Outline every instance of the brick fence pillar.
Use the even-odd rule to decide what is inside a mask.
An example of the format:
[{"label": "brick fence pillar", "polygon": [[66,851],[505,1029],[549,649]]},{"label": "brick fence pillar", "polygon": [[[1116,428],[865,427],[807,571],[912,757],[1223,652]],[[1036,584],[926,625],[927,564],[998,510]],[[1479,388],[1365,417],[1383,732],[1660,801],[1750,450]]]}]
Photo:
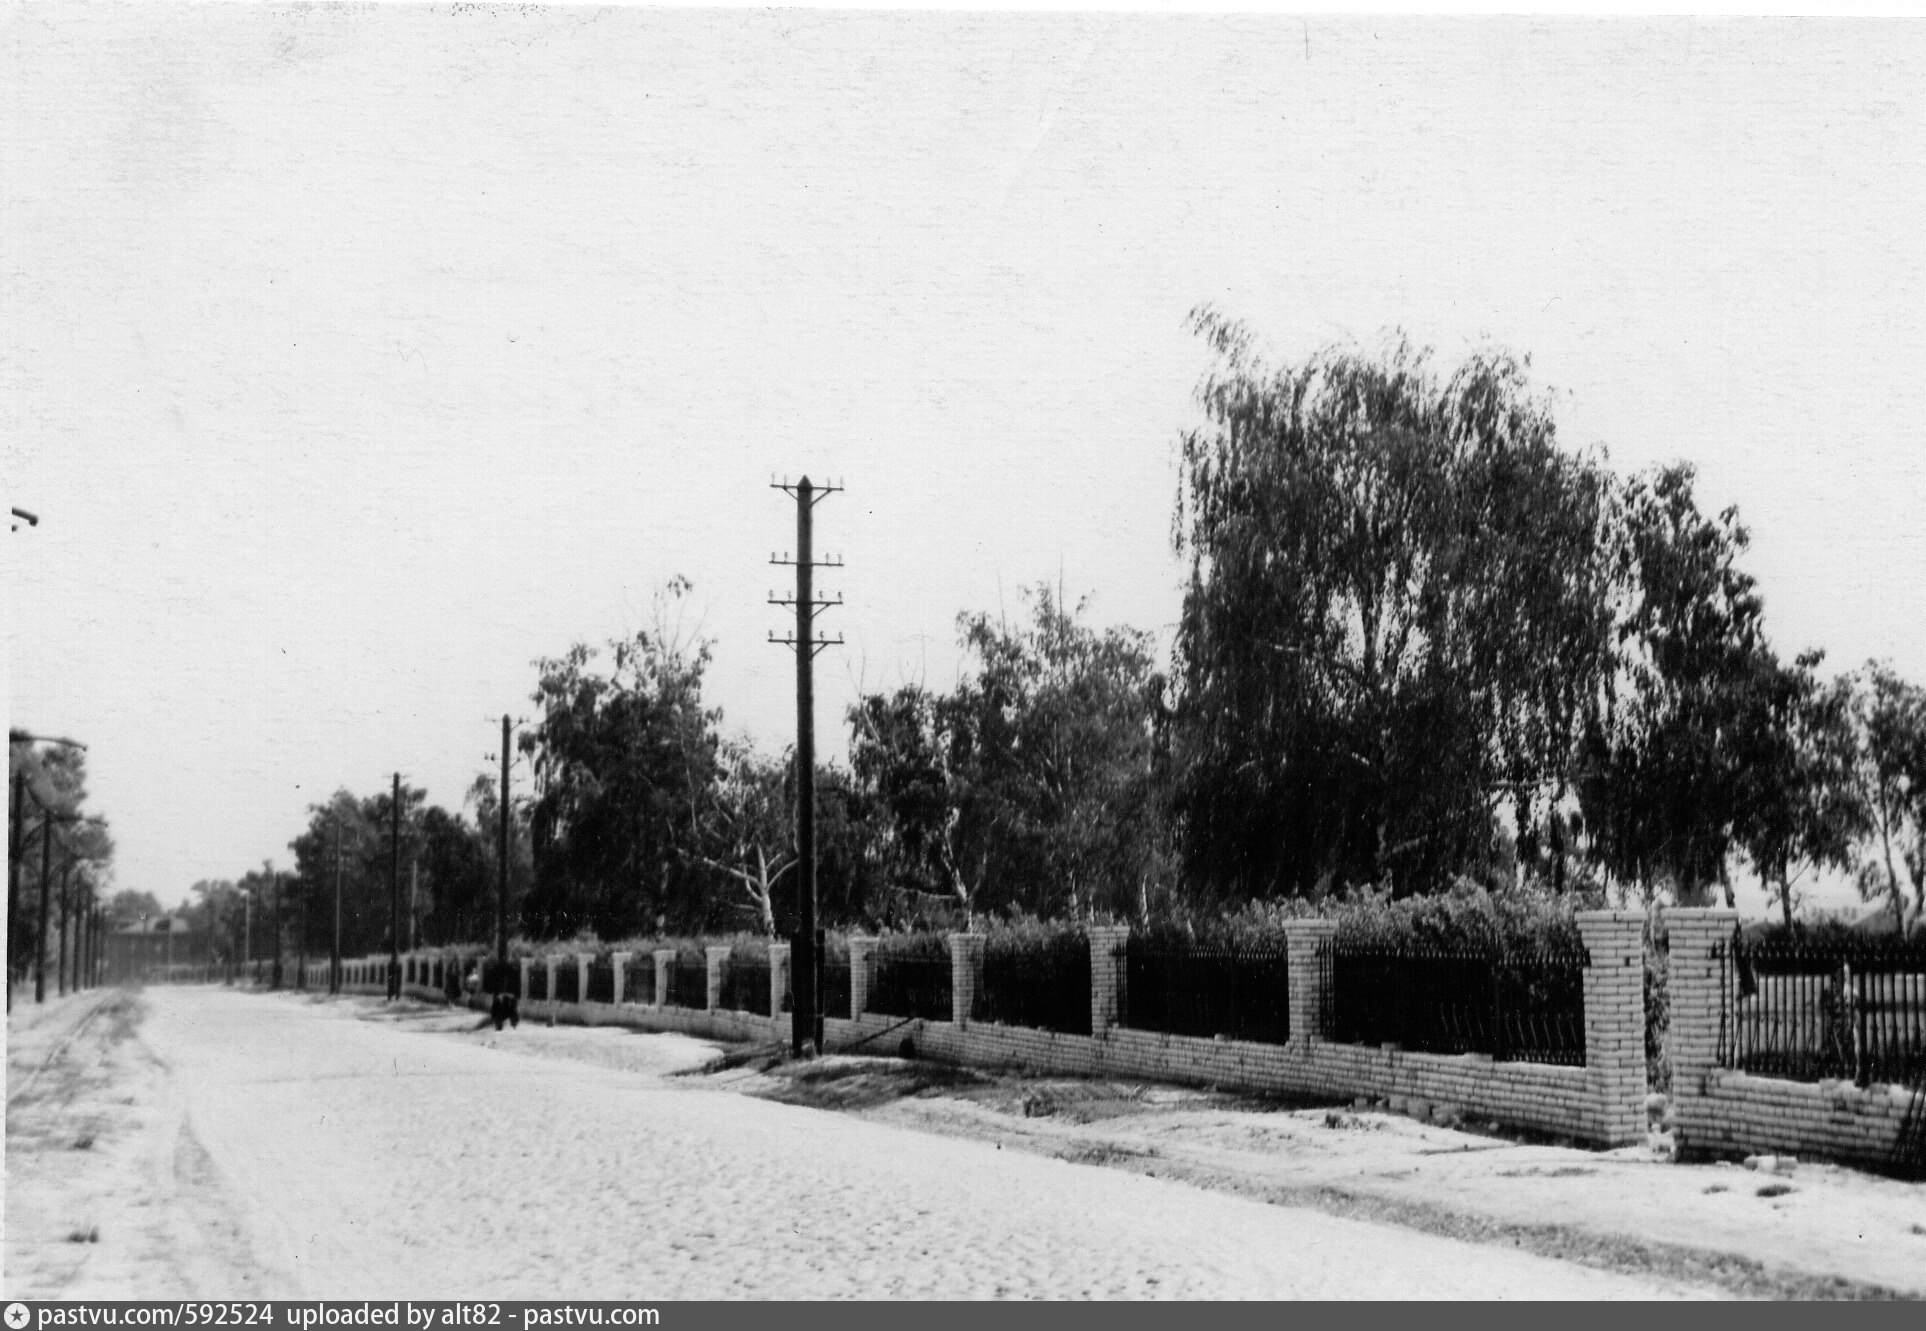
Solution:
[{"label": "brick fence pillar", "polygon": [[557,985],[556,981],[558,964],[557,956],[550,954],[543,958],[546,971],[546,1000],[552,1003],[556,1001],[557,991]]},{"label": "brick fence pillar", "polygon": [[848,940],[848,944],[851,972],[851,1010],[848,1015],[852,1018],[860,1017],[866,1009],[869,974],[869,962],[876,940],[872,938],[851,936]]},{"label": "brick fence pillar", "polygon": [[586,1003],[588,999],[588,989],[589,971],[592,960],[592,954],[578,953],[575,957],[578,971],[577,994],[577,1003]]},{"label": "brick fence pillar", "polygon": [[626,969],[632,955],[628,952],[616,952],[611,955],[612,975],[612,1004],[621,1005],[625,1000]]},{"label": "brick fence pillar", "polygon": [[970,933],[952,933],[948,937],[952,975],[952,1021],[959,1026],[967,1024],[973,1016],[976,995],[981,982],[982,962],[985,943],[983,936]]},{"label": "brick fence pillar", "polygon": [[1337,929],[1336,921],[1320,919],[1296,919],[1282,922],[1286,934],[1289,1040],[1293,1044],[1306,1044],[1325,1039],[1326,1033],[1323,1026],[1327,976],[1323,955],[1334,941]]},{"label": "brick fence pillar", "polygon": [[1663,912],[1668,938],[1667,986],[1669,1018],[1667,1043],[1671,1064],[1671,1091],[1677,1158],[1702,1158],[1713,1153],[1726,1135],[1709,1092],[1709,1081],[1721,1064],[1721,1033],[1731,1016],[1723,1010],[1726,1001],[1725,968],[1738,917],[1729,909],[1667,909]]},{"label": "brick fence pillar", "polygon": [[1091,926],[1087,931],[1090,959],[1091,991],[1091,1032],[1094,1037],[1103,1038],[1112,1027],[1120,1024],[1124,1015],[1123,999],[1124,959],[1130,930],[1127,925]]},{"label": "brick fence pillar", "polygon": [[711,1011],[719,1010],[721,1004],[723,979],[731,949],[725,945],[706,948],[706,1008]]},{"label": "brick fence pillar", "polygon": [[1645,1023],[1643,942],[1644,916],[1641,911],[1578,911],[1576,923],[1590,958],[1583,977],[1586,1064],[1597,1117],[1593,1125],[1598,1143],[1610,1147],[1642,1141],[1645,1129],[1644,1099],[1648,1080],[1645,1052]]},{"label": "brick fence pillar", "polygon": [[517,959],[518,986],[516,996],[518,1000],[527,998],[530,990],[529,977],[530,959],[526,954]]},{"label": "brick fence pillar", "polygon": [[[791,944],[772,941],[768,946],[770,988],[769,999],[769,1011],[772,1019],[780,1017],[783,1011],[783,999],[789,985],[789,974],[791,962]],[[820,994],[817,1000],[820,1006]]]},{"label": "brick fence pillar", "polygon": [[654,1006],[658,1008],[667,1007],[669,1002],[671,978],[678,953],[673,949],[654,950],[653,955],[655,963],[655,987]]}]

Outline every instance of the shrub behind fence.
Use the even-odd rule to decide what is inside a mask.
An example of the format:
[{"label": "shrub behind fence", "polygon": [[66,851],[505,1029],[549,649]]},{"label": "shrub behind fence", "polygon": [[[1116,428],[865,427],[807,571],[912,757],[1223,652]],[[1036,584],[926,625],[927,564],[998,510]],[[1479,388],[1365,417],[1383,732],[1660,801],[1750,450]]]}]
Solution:
[{"label": "shrub behind fence", "polygon": [[1206,1038],[1218,1036],[1269,1043],[1285,1043],[1289,1037],[1289,992],[1287,950],[1282,942],[1214,946],[1132,937],[1126,946],[1123,1025],[1139,1029]]},{"label": "shrub behind fence", "polygon": [[1730,1027],[1721,1033],[1721,1062],[1725,1066],[1760,1075],[1807,1081],[1837,1078],[1867,1085],[1873,1082],[1916,1084],[1926,1077],[1926,939],[1737,941],[1719,952]]},{"label": "shrub behind fence", "polygon": [[1389,1045],[1408,1050],[1448,1054],[1483,1053],[1501,1061],[1522,1061],[1583,1066],[1586,1061],[1583,974],[1588,961],[1583,949],[1547,948],[1494,952],[1466,949],[1361,946],[1330,942],[1319,953],[1325,967],[1326,1038],[1338,1043]]},{"label": "shrub behind fence", "polygon": [[1091,973],[1089,940],[1081,931],[1043,939],[988,939],[982,960],[982,972],[974,999],[972,1019],[1081,1035],[1091,1034]]}]

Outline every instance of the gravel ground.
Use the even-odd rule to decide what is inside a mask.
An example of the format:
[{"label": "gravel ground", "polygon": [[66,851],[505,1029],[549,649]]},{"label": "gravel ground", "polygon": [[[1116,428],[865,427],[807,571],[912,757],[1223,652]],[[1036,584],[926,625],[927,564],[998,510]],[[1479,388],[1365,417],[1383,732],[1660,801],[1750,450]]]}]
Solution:
[{"label": "gravel ground", "polygon": [[[697,1041],[612,1031],[473,1031],[463,1015],[385,1012],[373,1002],[179,988],[148,990],[101,1047],[94,1080],[64,1104],[46,1104],[32,1149],[9,1120],[7,1290],[23,1295],[263,1294],[279,1298],[1148,1297],[1648,1298],[1695,1292],[1672,1281],[1618,1275],[1515,1250],[1228,1195],[1179,1183],[742,1095],[674,1073],[711,1052]],[[114,1140],[60,1175],[45,1165],[60,1134],[92,1113]],[[57,1248],[74,1228],[98,1233],[86,1246],[114,1256],[68,1269],[25,1256]],[[151,1242],[156,1214],[189,1221],[168,1243]]]}]

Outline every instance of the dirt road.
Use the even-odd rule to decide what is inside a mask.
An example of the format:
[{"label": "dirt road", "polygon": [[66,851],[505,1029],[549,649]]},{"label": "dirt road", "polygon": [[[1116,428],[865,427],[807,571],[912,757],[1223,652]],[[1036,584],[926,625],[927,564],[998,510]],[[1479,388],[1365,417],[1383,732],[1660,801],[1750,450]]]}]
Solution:
[{"label": "dirt road", "polygon": [[[678,1037],[593,1033],[619,1052],[608,1067],[556,1063],[516,1049],[516,1036],[458,1039],[405,1028],[375,1004],[181,987],[112,997],[9,1116],[6,1292],[14,1296],[531,1297],[1459,1297],[1649,1297],[1682,1291],[1529,1255],[1227,1196],[1173,1183],[731,1094],[663,1075],[707,1057],[708,1048]],[[46,1059],[56,1038],[17,1024],[10,1060]]]}]

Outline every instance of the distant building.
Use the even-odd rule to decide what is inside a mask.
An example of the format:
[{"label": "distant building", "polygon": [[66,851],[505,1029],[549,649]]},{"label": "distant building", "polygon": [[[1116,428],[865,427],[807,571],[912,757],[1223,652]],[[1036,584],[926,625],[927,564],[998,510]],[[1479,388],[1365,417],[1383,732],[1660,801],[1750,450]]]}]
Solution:
[{"label": "distant building", "polygon": [[194,930],[187,919],[179,914],[169,913],[150,917],[118,927],[106,936],[105,958],[108,982],[137,981],[148,968],[172,965],[205,963],[212,958],[211,941],[204,932]]}]

